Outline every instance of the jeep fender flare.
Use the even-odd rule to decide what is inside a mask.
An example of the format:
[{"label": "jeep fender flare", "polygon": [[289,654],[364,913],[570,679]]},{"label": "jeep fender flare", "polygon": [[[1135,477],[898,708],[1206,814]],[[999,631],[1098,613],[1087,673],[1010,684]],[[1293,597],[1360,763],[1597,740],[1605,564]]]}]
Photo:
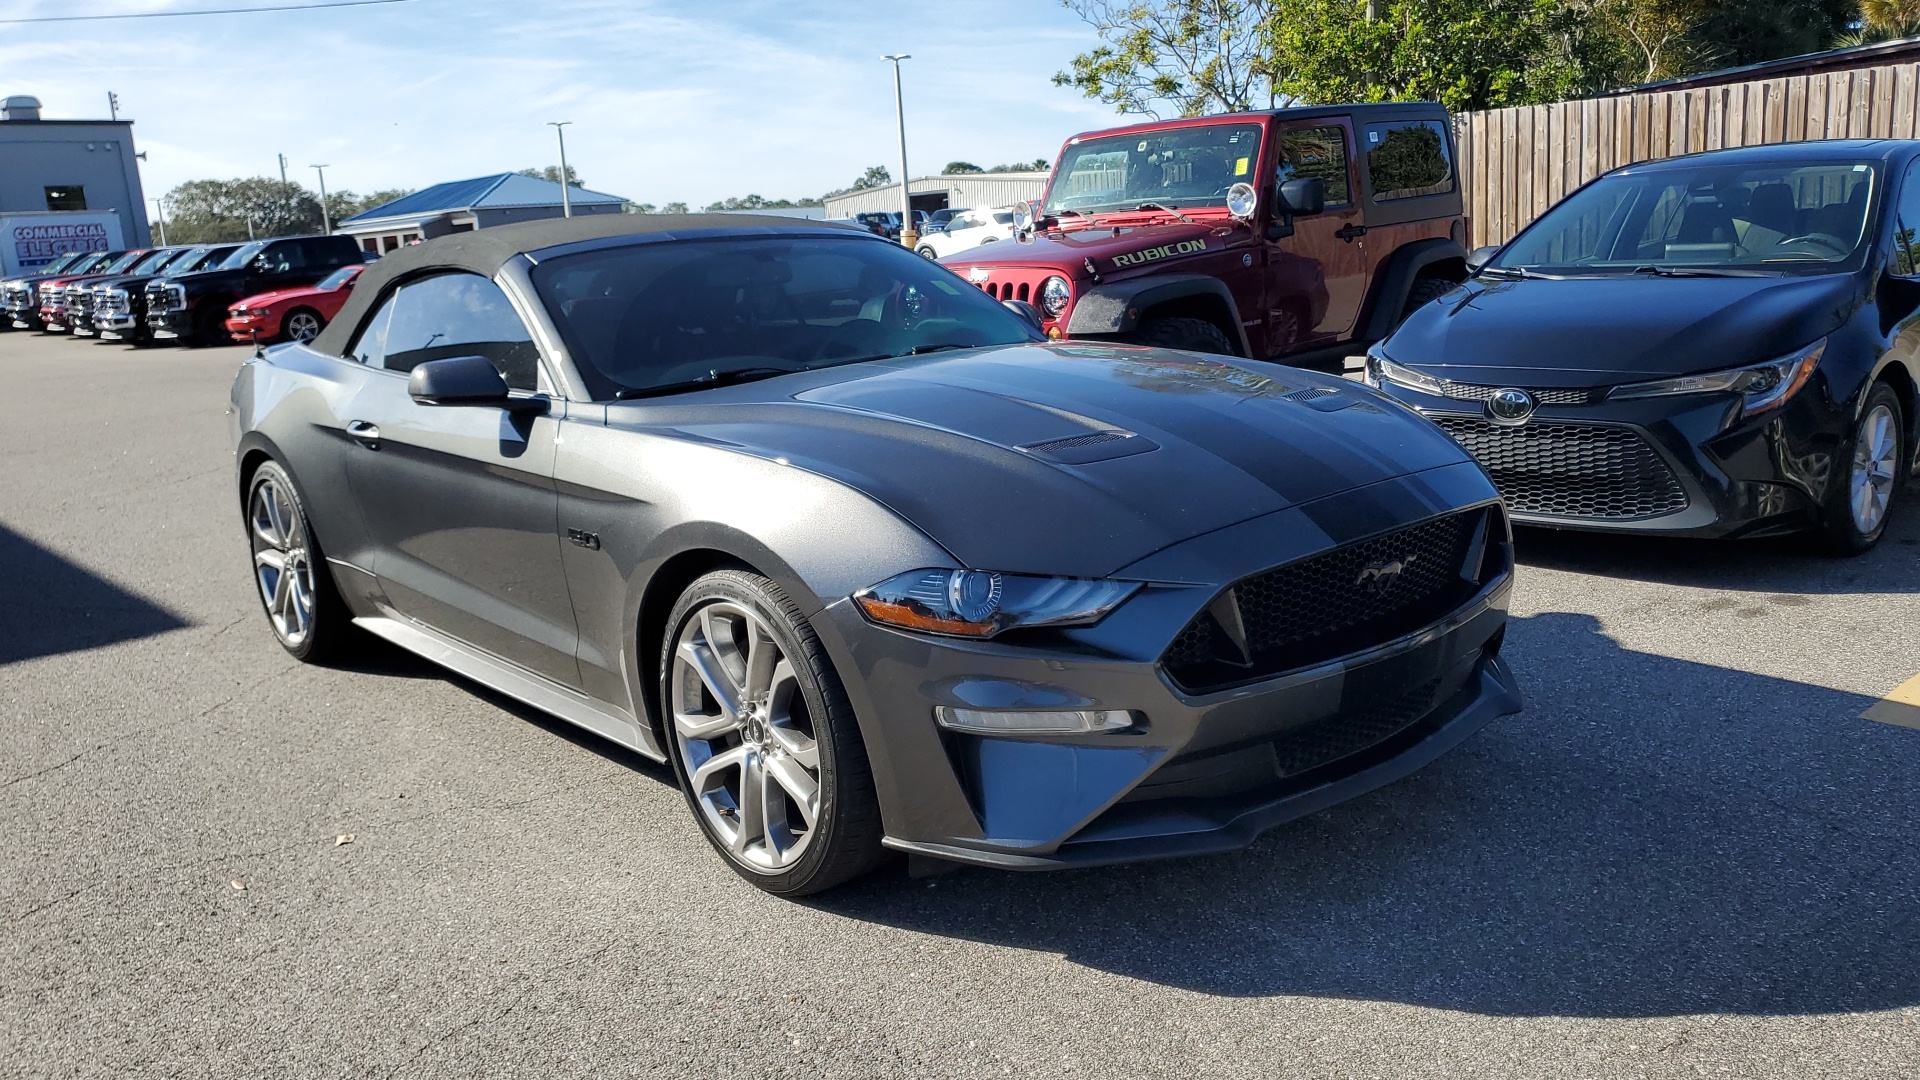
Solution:
[{"label": "jeep fender flare", "polygon": [[1424,269],[1449,260],[1458,261],[1464,279],[1467,251],[1452,239],[1430,238],[1408,243],[1396,250],[1376,277],[1378,283],[1367,306],[1365,321],[1355,339],[1361,341],[1377,341],[1386,337],[1394,328],[1414,283]]},{"label": "jeep fender flare", "polygon": [[1198,274],[1167,274],[1096,285],[1079,295],[1068,318],[1067,332],[1070,337],[1103,337],[1128,333],[1137,328],[1143,316],[1155,308],[1177,301],[1201,299],[1223,305],[1227,325],[1222,327],[1239,357],[1250,357],[1251,349],[1233,294],[1223,281],[1213,276]]}]

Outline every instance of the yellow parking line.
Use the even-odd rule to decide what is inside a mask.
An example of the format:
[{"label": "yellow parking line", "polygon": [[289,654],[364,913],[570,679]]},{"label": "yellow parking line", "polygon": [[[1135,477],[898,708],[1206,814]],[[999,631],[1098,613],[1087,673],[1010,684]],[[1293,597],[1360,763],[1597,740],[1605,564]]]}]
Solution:
[{"label": "yellow parking line", "polygon": [[1901,726],[1920,729],[1920,675],[1898,686],[1885,698],[1860,715],[1865,719]]}]

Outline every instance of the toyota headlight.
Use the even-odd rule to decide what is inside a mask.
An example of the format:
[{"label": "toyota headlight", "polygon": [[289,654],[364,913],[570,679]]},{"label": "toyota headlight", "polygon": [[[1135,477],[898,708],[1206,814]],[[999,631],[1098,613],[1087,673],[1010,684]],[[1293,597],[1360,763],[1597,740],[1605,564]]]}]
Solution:
[{"label": "toyota headlight", "polygon": [[1368,349],[1365,376],[1367,384],[1377,389],[1383,388],[1385,383],[1390,382],[1437,396],[1447,396],[1443,381],[1390,361],[1380,346],[1376,344]]},{"label": "toyota headlight", "polygon": [[1742,395],[1742,416],[1747,417],[1782,405],[1802,388],[1811,377],[1824,353],[1828,339],[1823,338],[1782,358],[1755,365],[1614,387],[1608,394],[1608,400],[1636,399],[1702,393],[1734,392]]},{"label": "toyota headlight", "polygon": [[883,625],[942,635],[984,639],[1015,627],[1080,626],[1096,623],[1141,587],[1135,582],[1006,574],[975,570],[925,569],[904,573],[856,593],[852,600],[869,620]]},{"label": "toyota headlight", "polygon": [[1071,298],[1071,289],[1069,283],[1062,277],[1054,276],[1046,279],[1042,284],[1039,295],[1040,307],[1049,318],[1058,318],[1067,307]]}]

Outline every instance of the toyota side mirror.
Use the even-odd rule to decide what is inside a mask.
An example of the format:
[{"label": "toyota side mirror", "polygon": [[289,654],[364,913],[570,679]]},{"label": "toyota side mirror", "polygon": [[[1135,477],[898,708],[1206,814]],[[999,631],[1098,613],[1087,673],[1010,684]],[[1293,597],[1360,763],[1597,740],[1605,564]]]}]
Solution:
[{"label": "toyota side mirror", "polygon": [[408,393],[416,403],[429,406],[470,406],[499,408],[514,412],[546,412],[549,404],[544,396],[514,397],[506,381],[492,363],[483,356],[459,356],[423,362],[413,368],[409,376]]},{"label": "toyota side mirror", "polygon": [[1488,263],[1502,249],[1497,245],[1490,245],[1477,248],[1468,254],[1465,261],[1469,272],[1476,272]]},{"label": "toyota side mirror", "polygon": [[1267,225],[1266,238],[1271,241],[1282,239],[1294,234],[1294,217],[1320,215],[1325,209],[1325,184],[1319,177],[1302,177],[1286,180],[1276,186],[1274,202],[1275,219]]}]

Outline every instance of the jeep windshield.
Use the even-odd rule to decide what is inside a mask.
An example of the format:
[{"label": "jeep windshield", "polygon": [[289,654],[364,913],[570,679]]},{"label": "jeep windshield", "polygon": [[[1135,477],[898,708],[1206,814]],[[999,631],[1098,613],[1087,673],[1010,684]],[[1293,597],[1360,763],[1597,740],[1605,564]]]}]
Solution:
[{"label": "jeep windshield", "polygon": [[1857,267],[1870,245],[1867,224],[1878,174],[1874,164],[1862,161],[1784,161],[1773,165],[1680,164],[1632,169],[1598,179],[1543,215],[1482,270],[1483,276],[1581,276],[1638,274],[1664,276],[1744,276],[1831,272]]},{"label": "jeep windshield", "polygon": [[1262,128],[1260,124],[1211,124],[1151,132],[1081,139],[1069,144],[1055,170],[1042,216],[1136,210],[1149,203],[1165,208],[1224,207],[1228,190],[1237,182],[1255,183],[1258,166]]}]

